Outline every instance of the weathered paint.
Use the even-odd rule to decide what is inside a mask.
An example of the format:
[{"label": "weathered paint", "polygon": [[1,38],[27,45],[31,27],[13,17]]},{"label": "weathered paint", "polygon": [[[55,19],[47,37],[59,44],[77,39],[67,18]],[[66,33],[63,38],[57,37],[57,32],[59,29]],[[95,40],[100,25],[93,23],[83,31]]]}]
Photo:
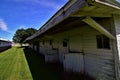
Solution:
[{"label": "weathered paint", "polygon": [[45,56],[45,62],[58,62],[58,51],[56,50],[47,50]]},{"label": "weathered paint", "polygon": [[[76,30],[72,30],[67,33],[67,32],[65,33],[70,35],[68,36],[70,36],[71,31],[75,33],[71,34],[71,35],[72,36],[67,39],[71,39],[74,41],[70,42],[69,43],[70,51],[74,53],[67,52],[62,55],[66,56],[63,58],[64,66],[64,68],[70,70],[68,69],[75,71],[83,72],[84,69],[85,71],[85,72],[92,76],[99,78],[101,78],[101,76],[105,79],[109,78],[109,80],[113,78],[114,79],[115,77],[114,73],[115,73],[114,67],[114,63],[113,54],[111,48],[110,50],[104,49],[97,49],[96,36],[96,35],[100,34],[102,34],[98,32],[88,26],[84,27],[78,28]],[[76,31],[77,30],[78,30],[83,31],[76,36],[73,37],[72,35],[75,35]],[[66,47],[66,50],[62,49],[65,51],[69,50]],[[75,41],[75,40],[79,40],[79,42]],[[109,75],[114,75],[114,76],[107,76]],[[74,38],[75,37],[77,38],[74,40],[73,40]],[[62,51],[61,48],[60,51]],[[79,46],[81,47],[76,47]],[[82,33],[82,37],[81,35]],[[59,54],[61,54],[60,52]],[[78,67],[79,65],[79,69]]]},{"label": "weathered paint", "polygon": [[[48,41],[46,40],[44,45],[41,46],[41,49],[45,55],[45,60],[48,62],[54,61],[58,58],[61,63],[63,63],[65,70],[70,70],[78,72],[85,72],[90,75],[97,78],[99,80],[100,80],[102,76],[102,79],[105,80],[109,79],[110,80],[115,79],[115,65],[113,56],[112,45],[109,46],[112,48],[108,49],[99,49],[97,48],[96,35],[100,35],[101,33],[99,32],[87,25],[84,25],[77,27],[71,30],[68,30],[61,33],[53,34],[53,48],[54,48],[58,49],[58,53],[57,51],[55,55],[52,49],[49,45]],[[62,43],[65,38],[68,39],[68,46],[64,48]],[[104,25],[104,21],[102,22],[98,22],[102,25]],[[110,21],[110,19],[109,19],[105,21],[107,22],[106,23]],[[109,28],[105,28],[109,31],[111,30]],[[56,55],[57,53],[58,55],[58,56]]]}]

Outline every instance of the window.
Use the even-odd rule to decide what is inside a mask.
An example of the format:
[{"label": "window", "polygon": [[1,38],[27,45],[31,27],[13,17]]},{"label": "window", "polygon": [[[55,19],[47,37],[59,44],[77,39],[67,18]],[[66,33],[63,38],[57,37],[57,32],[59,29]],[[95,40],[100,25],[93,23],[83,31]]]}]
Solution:
[{"label": "window", "polygon": [[63,47],[67,47],[68,43],[67,45],[67,40],[64,40],[63,43]]},{"label": "window", "polygon": [[52,45],[52,40],[51,41],[50,39],[49,44]]},{"label": "window", "polygon": [[109,38],[103,35],[98,35],[96,36],[97,42],[97,48],[104,49],[110,49],[110,42]]}]

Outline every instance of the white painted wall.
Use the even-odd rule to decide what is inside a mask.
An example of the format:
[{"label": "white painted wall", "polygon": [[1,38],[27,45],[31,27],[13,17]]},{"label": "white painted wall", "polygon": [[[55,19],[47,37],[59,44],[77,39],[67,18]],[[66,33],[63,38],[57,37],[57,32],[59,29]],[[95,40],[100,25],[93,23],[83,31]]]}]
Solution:
[{"label": "white painted wall", "polygon": [[62,63],[64,63],[65,54],[69,53],[68,52],[68,49],[66,48],[59,48],[59,59],[60,63],[64,64]]},{"label": "white painted wall", "polygon": [[83,74],[84,68],[84,60],[83,62],[84,58],[83,60],[83,55],[82,55],[79,53],[68,53],[70,54],[65,54],[64,65],[65,70],[67,71],[71,70],[69,71],[82,72]]},{"label": "white painted wall", "polygon": [[[103,80],[114,80],[115,78],[115,66],[112,48],[111,39],[110,42],[110,49],[98,49],[97,46],[96,35],[100,35],[101,33],[99,32],[87,25],[83,26],[80,26],[71,30],[62,32],[62,33],[55,34],[53,35],[55,38],[55,42],[53,42],[53,48],[58,48],[59,61],[64,64],[65,71],[66,70],[72,69],[73,71],[80,72],[84,70],[85,70],[85,72],[92,76],[97,78],[98,80],[102,79]],[[41,51],[45,54],[46,54],[46,50],[51,50],[51,48],[49,48],[47,43],[45,41],[45,45],[42,45],[41,47]],[[69,41],[68,47],[63,47],[63,43],[62,43],[64,39],[68,39]],[[52,60],[54,56],[45,56],[47,57],[46,60],[50,59],[49,60],[51,61]],[[85,54],[83,55],[80,53],[70,53],[69,50],[71,51],[82,52]],[[110,25],[104,24],[106,25],[102,24],[106,22],[104,20],[102,23],[101,21],[102,26],[106,26],[110,27]],[[110,28],[106,28],[108,31],[111,30]]]},{"label": "white painted wall", "polygon": [[58,62],[58,51],[56,50],[54,50],[50,49],[52,50],[47,50],[45,56],[45,62]]},{"label": "white painted wall", "polygon": [[[106,78],[110,79],[114,78],[115,73],[114,66],[114,61],[112,48],[110,45],[111,49],[98,49],[97,46],[96,35],[98,35],[102,34],[92,28],[88,26],[81,26],[79,27],[78,28],[63,32],[61,34],[63,37],[60,42],[62,42],[62,39],[66,38],[69,39],[69,47],[67,48],[62,47],[62,43],[60,43],[59,48],[59,58],[62,63],[64,63],[64,67],[66,70],[73,69],[71,70],[76,71],[78,72],[83,70],[84,69],[86,73],[87,73],[92,76],[99,78],[97,79],[99,80],[101,77],[102,75],[102,79],[108,79]],[[84,60],[82,55],[78,53],[69,53],[68,49],[70,49],[70,51],[77,51],[84,52],[85,56],[84,54]],[[108,76],[108,75],[112,75],[113,76]],[[63,33],[64,35],[64,36],[62,35]]]}]

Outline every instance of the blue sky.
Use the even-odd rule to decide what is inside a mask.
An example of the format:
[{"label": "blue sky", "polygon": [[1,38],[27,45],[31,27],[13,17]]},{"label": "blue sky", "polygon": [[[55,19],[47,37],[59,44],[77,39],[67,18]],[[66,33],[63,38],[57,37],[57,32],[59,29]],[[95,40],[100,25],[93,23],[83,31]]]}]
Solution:
[{"label": "blue sky", "polygon": [[119,2],[120,2],[120,0],[115,0]]},{"label": "blue sky", "polygon": [[[32,27],[38,29],[54,14],[55,14],[55,12],[59,10],[68,0],[0,0],[0,38],[6,39],[8,40],[12,40],[12,38],[16,30],[22,28],[27,28]],[[120,3],[120,0],[116,0],[119,1]]]},{"label": "blue sky", "polygon": [[38,29],[54,14],[56,14],[54,13],[63,6],[68,0],[0,0],[0,38],[3,38],[8,40],[12,40],[12,38],[16,30],[20,28],[27,28],[32,27]]}]

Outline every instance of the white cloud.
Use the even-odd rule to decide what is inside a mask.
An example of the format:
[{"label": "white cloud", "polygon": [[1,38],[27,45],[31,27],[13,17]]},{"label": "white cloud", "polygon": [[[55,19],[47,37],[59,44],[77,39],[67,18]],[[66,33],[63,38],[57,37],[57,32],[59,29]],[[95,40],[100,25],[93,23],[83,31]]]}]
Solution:
[{"label": "white cloud", "polygon": [[22,25],[17,28],[18,29],[24,29],[31,28],[33,27],[29,26]]},{"label": "white cloud", "polygon": [[62,5],[53,1],[47,0],[38,0],[40,4],[44,6],[49,7],[56,9],[59,9]]},{"label": "white cloud", "polygon": [[7,31],[8,29],[6,24],[1,18],[0,21],[0,29],[4,31]]},{"label": "white cloud", "polygon": [[13,0],[16,2],[21,2],[29,4],[37,4],[43,6],[49,7],[55,9],[59,9],[63,4],[58,3],[53,0]]}]

